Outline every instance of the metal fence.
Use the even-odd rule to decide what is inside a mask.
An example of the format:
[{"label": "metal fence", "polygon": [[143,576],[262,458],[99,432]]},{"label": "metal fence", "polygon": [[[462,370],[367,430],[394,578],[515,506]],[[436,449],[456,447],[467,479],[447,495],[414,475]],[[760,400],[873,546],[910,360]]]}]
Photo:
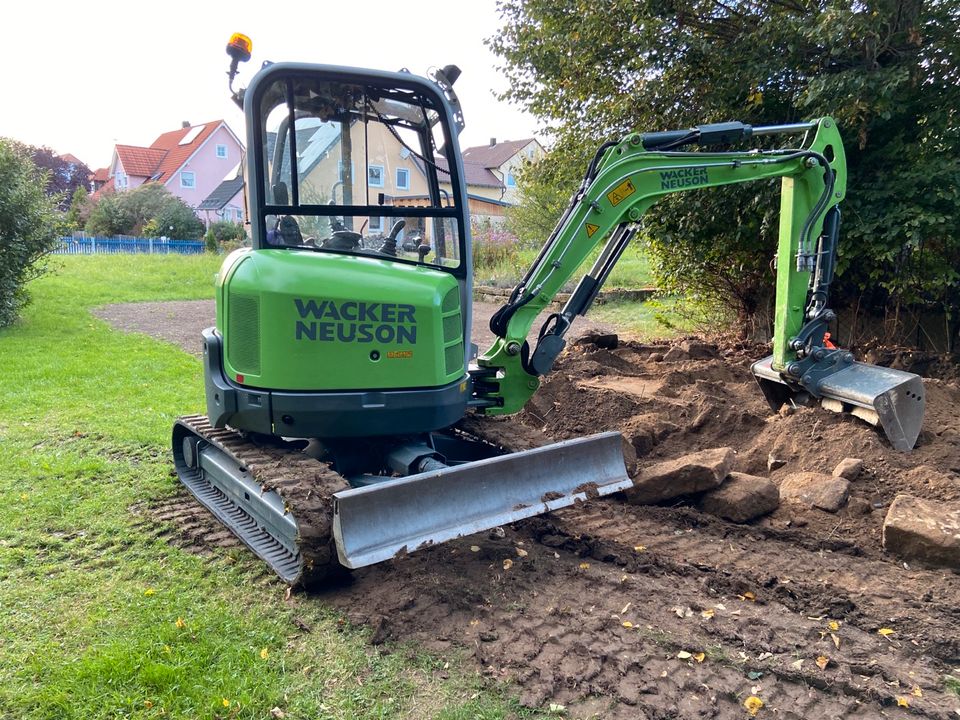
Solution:
[{"label": "metal fence", "polygon": [[130,237],[62,237],[60,245],[53,254],[70,255],[113,254],[166,254],[197,255],[205,252],[205,244],[201,241]]}]

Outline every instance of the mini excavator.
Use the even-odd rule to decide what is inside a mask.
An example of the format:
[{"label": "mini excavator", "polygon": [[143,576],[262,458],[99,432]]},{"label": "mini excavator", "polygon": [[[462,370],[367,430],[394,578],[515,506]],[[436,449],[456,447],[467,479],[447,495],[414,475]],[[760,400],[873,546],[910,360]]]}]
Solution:
[{"label": "mini excavator", "polygon": [[[782,179],[773,354],[751,367],[762,392],[774,411],[786,403],[818,403],[880,426],[895,449],[911,450],[923,419],[924,388],[916,375],[854,361],[851,353],[830,344],[827,333],[834,315],[826,303],[835,265],[846,172],[842,141],[832,118],[760,128],[734,121],[674,131],[634,133],[602,145],[532,266],[489,322],[497,340],[481,355],[471,341],[472,286],[470,204],[457,137],[465,123],[453,85],[460,71],[451,65],[424,76],[301,63],[265,63],[246,88],[232,93],[246,120],[245,188],[253,244],[227,256],[216,279],[216,326],[203,331],[207,415],[181,417],[173,428],[172,445],[177,474],[199,501],[290,584],[317,585],[356,568],[630,487],[618,433],[605,433],[511,453],[472,430],[482,418],[519,412],[562,353],[570,323],[588,310],[649,209],[663,195],[776,178]],[[534,321],[601,243],[599,254],[562,309],[549,315],[532,342],[528,338]],[[250,59],[250,39],[236,34],[229,43],[231,91],[239,62]],[[773,135],[792,140],[777,149],[730,150]]]}]

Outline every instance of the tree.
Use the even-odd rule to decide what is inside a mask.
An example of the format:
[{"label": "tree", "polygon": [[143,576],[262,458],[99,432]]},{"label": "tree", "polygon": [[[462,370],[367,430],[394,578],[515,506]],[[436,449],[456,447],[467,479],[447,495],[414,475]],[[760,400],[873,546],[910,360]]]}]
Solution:
[{"label": "tree", "polygon": [[62,217],[57,208],[59,196],[48,196],[43,192],[47,182],[46,173],[35,166],[28,151],[18,143],[0,137],[0,326],[10,325],[29,298],[24,287],[28,281],[41,275],[45,270],[44,258],[55,248],[62,231]]},{"label": "tree", "polygon": [[82,230],[85,226],[93,206],[86,188],[82,185],[78,185],[74,191],[69,205],[69,209],[66,214],[66,221],[67,225],[70,230]]},{"label": "tree", "polygon": [[211,223],[204,237],[206,245],[206,249],[212,252],[216,252],[223,248],[231,248],[239,247],[241,243],[247,239],[246,232],[242,224],[224,220]]},{"label": "tree", "polygon": [[150,237],[166,236],[181,239],[198,239],[202,234],[204,227],[191,208],[161,185],[154,183],[147,183],[132,190],[103,196],[90,214],[86,227],[89,233],[104,235],[142,235]]},{"label": "tree", "polygon": [[86,187],[91,171],[87,165],[79,161],[71,161],[59,155],[49,147],[43,146],[39,147],[28,145],[14,141],[9,141],[28,154],[36,167],[45,171],[45,191],[48,196],[57,196],[59,200],[59,208],[63,211],[67,211],[71,205],[75,191],[80,187]]},{"label": "tree", "polygon": [[[833,114],[846,141],[849,178],[841,241],[838,292],[843,299],[858,293],[877,306],[894,299],[960,310],[960,137],[956,107],[960,107],[959,0],[661,0],[611,0],[603,4],[577,0],[507,0],[499,6],[506,25],[489,43],[503,59],[510,86],[504,97],[524,104],[557,135],[550,175],[525,179],[534,186],[558,181],[569,194],[599,142],[633,131],[672,129],[735,118],[753,124],[777,124]],[[732,307],[744,319],[766,306],[774,285],[769,265],[777,235],[777,183],[758,183],[674,196],[654,207],[642,221],[662,287],[669,290],[695,289],[709,299]]]}]

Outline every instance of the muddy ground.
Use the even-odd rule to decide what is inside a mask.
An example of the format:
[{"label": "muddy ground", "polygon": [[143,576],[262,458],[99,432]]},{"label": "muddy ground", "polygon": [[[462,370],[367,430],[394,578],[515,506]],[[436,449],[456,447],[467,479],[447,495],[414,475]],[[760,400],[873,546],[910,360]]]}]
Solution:
[{"label": "muddy ground", "polygon": [[[927,379],[927,416],[917,448],[910,455],[892,451],[877,431],[859,420],[809,408],[784,417],[769,412],[750,376],[749,364],[763,349],[694,343],[664,359],[670,345],[622,342],[616,350],[603,350],[589,345],[571,348],[516,422],[558,440],[615,428],[634,441],[639,467],[700,449],[729,446],[738,452],[734,469],[780,480],[799,470],[830,472],[845,456],[863,458],[866,469],[853,483],[850,502],[837,515],[784,503],[772,514],[749,525],[732,524],[702,513],[683,500],[663,506],[632,506],[615,497],[430,549],[355,573],[350,585],[316,595],[294,594],[291,603],[329,603],[341,609],[354,622],[372,627],[372,642],[387,652],[407,642],[438,652],[466,651],[488,677],[514,684],[523,703],[548,709],[562,705],[568,717],[637,718],[749,718],[745,702],[752,696],[763,701],[756,717],[803,718],[960,717],[960,658],[960,574],[916,567],[883,552],[880,529],[889,504],[899,491],[944,502],[960,500],[960,389],[954,381]],[[193,303],[108,307],[99,314],[121,327],[163,337],[195,353],[197,332],[211,321]],[[200,551],[230,541],[193,505],[170,503],[155,512],[173,523],[180,541]],[[770,454],[784,465],[768,472]]]}]

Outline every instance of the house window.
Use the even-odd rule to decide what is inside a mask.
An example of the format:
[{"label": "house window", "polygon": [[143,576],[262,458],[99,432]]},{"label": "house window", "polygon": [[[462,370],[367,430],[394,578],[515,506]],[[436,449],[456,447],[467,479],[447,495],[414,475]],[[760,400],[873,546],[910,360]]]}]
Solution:
[{"label": "house window", "polygon": [[128,179],[126,174],[122,172],[118,171],[115,175],[115,187],[118,189],[123,189],[127,188],[128,184]]},{"label": "house window", "polygon": [[409,170],[405,168],[398,168],[396,171],[396,188],[399,190],[409,190]]},{"label": "house window", "polygon": [[187,189],[195,189],[195,173],[192,171],[180,171],[180,187]]},{"label": "house window", "polygon": [[224,144],[216,144],[216,158],[226,159],[228,157],[227,152],[227,146]]},{"label": "house window", "polygon": [[516,180],[512,172],[508,172],[506,180],[506,185],[511,188],[516,186]]},{"label": "house window", "polygon": [[375,165],[370,165],[368,168],[368,182],[370,187],[384,187],[384,182],[383,178],[384,170],[383,166]]},{"label": "house window", "polygon": [[368,230],[371,232],[382,232],[383,227],[382,218],[380,217],[370,217],[369,219]]},{"label": "house window", "polygon": [[243,219],[243,211],[240,209],[235,209],[235,216],[236,222],[241,223],[242,223]]}]

